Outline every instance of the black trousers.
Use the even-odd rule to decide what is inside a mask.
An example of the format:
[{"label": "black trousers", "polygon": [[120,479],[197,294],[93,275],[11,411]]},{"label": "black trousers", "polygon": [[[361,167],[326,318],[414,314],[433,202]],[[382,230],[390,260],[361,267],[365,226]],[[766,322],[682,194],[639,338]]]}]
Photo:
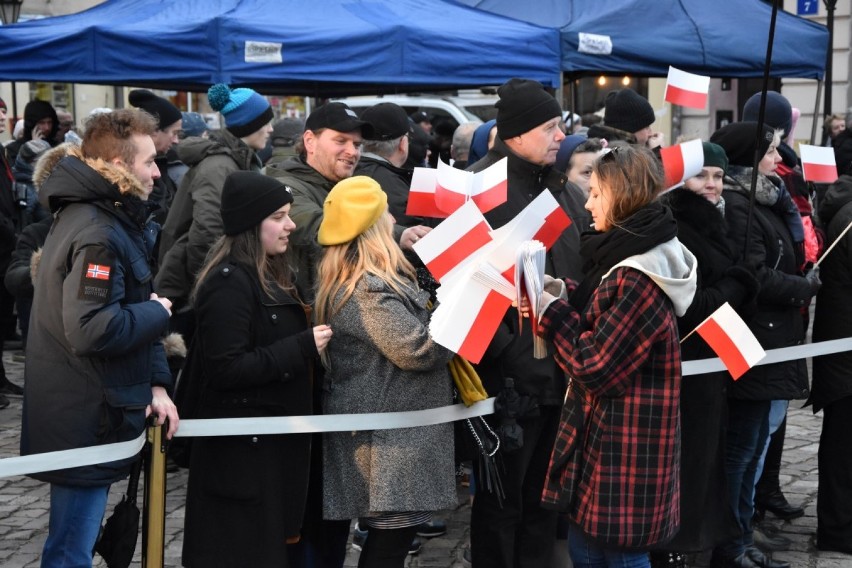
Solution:
[{"label": "black trousers", "polygon": [[365,542],[359,558],[358,568],[403,568],[410,546],[416,534],[417,526],[396,529],[377,529],[373,527],[369,527],[369,535]]},{"label": "black trousers", "polygon": [[849,434],[852,429],[852,395],[825,405],[823,422],[818,453],[817,535],[817,542],[822,545],[852,547],[852,438]]},{"label": "black trousers", "polygon": [[501,454],[505,470],[500,471],[506,496],[501,507],[496,494],[489,492],[479,475],[478,468],[473,466],[477,490],[473,504],[471,518],[471,553],[473,566],[493,568],[540,568],[550,566],[552,553],[556,536],[557,512],[541,508],[540,501],[561,411],[560,406],[542,406],[540,417],[519,419],[518,423],[523,428],[524,444],[519,450]]}]

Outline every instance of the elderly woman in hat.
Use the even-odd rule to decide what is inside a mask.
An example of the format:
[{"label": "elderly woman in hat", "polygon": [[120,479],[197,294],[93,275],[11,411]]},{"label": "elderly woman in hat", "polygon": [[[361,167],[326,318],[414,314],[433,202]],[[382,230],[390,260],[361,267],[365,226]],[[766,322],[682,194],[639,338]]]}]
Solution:
[{"label": "elderly woman in hat", "polygon": [[[181,381],[188,381],[196,416],[203,418],[265,417],[312,414],[312,364],[327,346],[333,332],[326,324],[309,328],[310,312],[296,294],[288,261],[289,236],[296,227],[289,216],[292,199],[289,189],[278,181],[255,172],[238,171],[228,176],[223,187],[221,211],[224,234],[214,245],[193,290],[197,329]],[[183,565],[189,567],[228,566],[277,567],[287,565],[287,542],[299,538],[307,491],[310,456],[310,436],[306,434],[250,435],[196,438],[192,443],[186,508]]]},{"label": "elderly woman in hat", "polygon": [[[329,193],[324,204],[324,216],[318,232],[319,243],[325,247],[318,269],[316,303],[317,321],[331,325],[336,337],[321,357],[326,367],[324,414],[414,411],[449,405],[453,399],[447,365],[453,354],[433,341],[428,334],[428,294],[418,288],[415,271],[392,238],[393,221],[387,210],[387,197],[377,182],[362,175],[340,181]],[[359,567],[402,567],[418,525],[429,520],[433,511],[457,506],[454,472],[453,429],[449,423],[424,427],[327,433],[324,437],[324,518],[334,520],[361,518],[360,523],[369,528],[369,537],[362,548]]]}]

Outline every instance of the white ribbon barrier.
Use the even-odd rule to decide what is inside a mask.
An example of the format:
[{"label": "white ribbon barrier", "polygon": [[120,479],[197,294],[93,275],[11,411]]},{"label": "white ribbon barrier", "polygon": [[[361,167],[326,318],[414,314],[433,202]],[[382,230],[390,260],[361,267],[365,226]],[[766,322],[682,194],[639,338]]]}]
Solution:
[{"label": "white ribbon barrier", "polygon": [[42,453],[4,459],[0,460],[0,478],[90,465],[115,461],[131,457],[139,453],[144,445],[147,433],[143,431],[137,439],[125,442],[75,449]]},{"label": "white ribbon barrier", "polygon": [[[494,413],[494,397],[467,407],[461,404],[417,411],[382,413],[246,418],[194,420],[181,420],[177,437],[192,437],[308,433],[390,429],[426,426],[456,421]],[[138,453],[144,444],[145,436],[144,431],[138,439],[128,442],[109,444],[79,449],[43,453],[26,456],[0,459],[0,478],[110,462],[130,457]]]},{"label": "white ribbon barrier", "polygon": [[[852,337],[840,339],[776,349],[766,351],[766,357],[758,363],[758,366],[842,352],[852,351]],[[686,361],[682,362],[682,375],[686,376],[727,370],[719,358]]]},{"label": "white ribbon barrier", "polygon": [[[176,437],[193,437],[307,433],[392,429],[433,425],[486,415],[494,413],[494,397],[468,407],[461,404],[419,411],[361,414],[193,420],[182,420]],[[130,457],[138,453],[144,444],[145,432],[138,439],[126,442],[85,448],[0,459],[0,478],[110,462]],[[758,365],[763,365],[847,351],[852,351],[852,337],[771,350]],[[726,370],[719,358],[682,362],[682,375],[686,376]]]}]

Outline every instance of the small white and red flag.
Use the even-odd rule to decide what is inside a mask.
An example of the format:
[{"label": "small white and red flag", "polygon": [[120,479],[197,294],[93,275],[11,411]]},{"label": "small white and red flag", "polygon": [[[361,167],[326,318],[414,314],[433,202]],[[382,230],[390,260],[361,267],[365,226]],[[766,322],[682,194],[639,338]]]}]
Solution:
[{"label": "small white and red flag", "polygon": [[668,74],[665,96],[665,101],[681,106],[700,109],[706,109],[708,97],[710,77],[692,74],[670,66]]},{"label": "small white and red flag", "polygon": [[468,258],[492,240],[490,227],[474,202],[470,201],[464,204],[444,221],[413,245],[414,250],[424,263],[436,280],[440,281]]},{"label": "small white and red flag", "polygon": [[761,361],[767,354],[746,324],[731,306],[726,302],[697,327],[696,331],[707,343],[719,357],[726,367],[734,380],[738,379],[752,367]]},{"label": "small white and red flag", "polygon": [[431,168],[415,167],[413,173],[406,210],[406,215],[416,217],[443,218],[447,216],[444,212],[437,207],[436,200],[437,170]]},{"label": "small white and red flag", "polygon": [[[441,284],[437,291],[438,307],[433,313],[430,325],[430,334],[436,342],[476,363],[480,361],[515,296],[513,286],[518,247],[525,241],[535,238],[549,248],[571,222],[550,191],[544,191],[511,221],[498,229],[489,232],[487,242],[478,231],[487,224],[474,203],[467,203],[414,245],[414,249]],[[449,250],[458,247],[458,251]]]},{"label": "small white and red flag", "polygon": [[838,180],[838,174],[836,165],[834,149],[829,147],[824,147],[800,144],[799,148],[802,164],[803,172],[803,176],[806,181],[817,183],[832,183]]},{"label": "small white and red flag", "polygon": [[700,173],[704,164],[704,156],[702,142],[699,138],[684,143],[661,149],[660,153],[665,175],[664,187],[668,190],[680,185],[683,181]]},{"label": "small white and red flag", "polygon": [[483,213],[495,208],[507,200],[507,159],[504,158],[481,172],[475,173],[457,169],[442,161],[438,162],[437,169],[415,168],[410,191],[406,214],[412,216],[425,216],[437,218],[445,218],[471,199]]}]

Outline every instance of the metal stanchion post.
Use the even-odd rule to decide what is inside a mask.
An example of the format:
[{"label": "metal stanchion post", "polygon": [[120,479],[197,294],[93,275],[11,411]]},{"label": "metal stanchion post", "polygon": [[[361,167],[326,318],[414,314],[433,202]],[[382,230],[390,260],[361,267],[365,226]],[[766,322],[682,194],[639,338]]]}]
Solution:
[{"label": "metal stanchion post", "polygon": [[168,422],[161,426],[152,425],[147,428],[147,442],[146,447],[148,454],[144,491],[144,510],[142,568],[164,568],[165,512],[166,484],[166,459],[167,441],[165,434]]}]

